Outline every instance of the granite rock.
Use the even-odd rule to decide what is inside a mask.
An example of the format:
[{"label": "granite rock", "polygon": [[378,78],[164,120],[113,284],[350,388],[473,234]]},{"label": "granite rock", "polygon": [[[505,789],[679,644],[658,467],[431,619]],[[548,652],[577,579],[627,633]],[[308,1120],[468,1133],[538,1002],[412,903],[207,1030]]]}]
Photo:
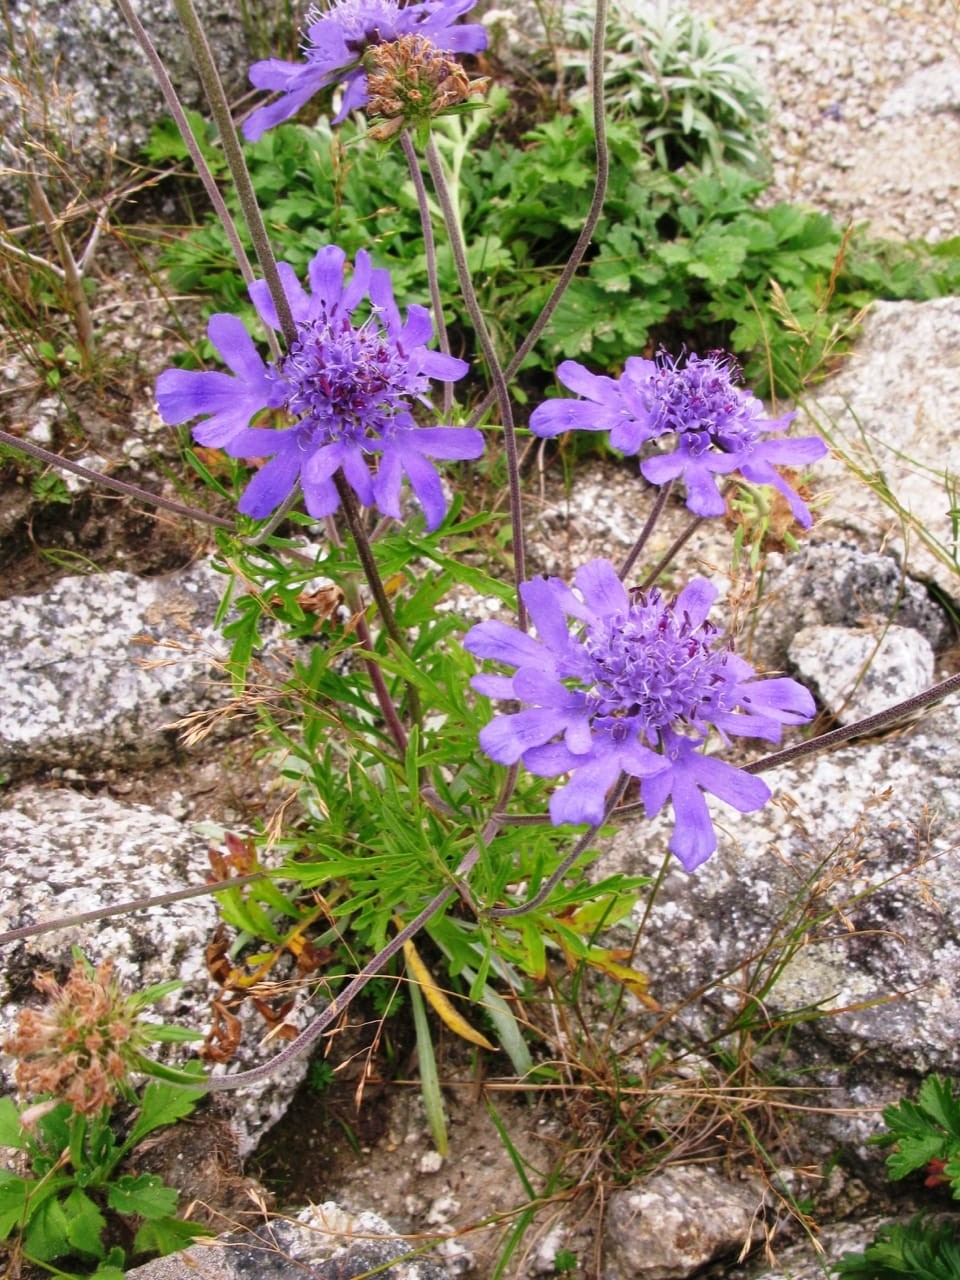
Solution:
[{"label": "granite rock", "polygon": [[40,596],[14,598],[0,603],[0,768],[14,773],[36,765],[96,768],[106,765],[139,766],[170,755],[177,747],[176,720],[227,701],[226,685],[215,678],[215,665],[226,657],[227,647],[212,625],[225,580],[205,561],[182,571],[146,580],[120,571],[62,579]]},{"label": "granite rock", "polygon": [[934,653],[922,634],[909,628],[895,626],[875,627],[858,630],[833,626],[805,627],[795,636],[788,652],[789,659],[799,678],[838,722],[845,725],[878,713],[931,687],[934,682]]}]

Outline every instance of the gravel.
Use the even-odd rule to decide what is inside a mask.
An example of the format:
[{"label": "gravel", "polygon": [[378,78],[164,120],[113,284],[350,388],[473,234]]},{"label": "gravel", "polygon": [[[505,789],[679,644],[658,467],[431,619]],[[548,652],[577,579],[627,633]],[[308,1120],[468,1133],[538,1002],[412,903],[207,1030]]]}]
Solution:
[{"label": "gravel", "polygon": [[958,234],[956,210],[960,201],[960,9],[955,0],[919,0],[915,3],[867,3],[857,0],[710,0],[708,13],[729,38],[752,53],[771,100],[770,138],[773,161],[772,198],[809,204],[845,222],[869,221],[876,236],[941,240]]}]

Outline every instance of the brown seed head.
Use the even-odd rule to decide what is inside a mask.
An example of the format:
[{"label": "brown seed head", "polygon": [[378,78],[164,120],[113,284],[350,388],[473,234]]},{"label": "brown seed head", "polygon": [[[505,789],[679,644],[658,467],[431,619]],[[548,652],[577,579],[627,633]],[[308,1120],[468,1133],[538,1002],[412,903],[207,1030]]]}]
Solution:
[{"label": "brown seed head", "polygon": [[367,72],[368,114],[387,121],[370,132],[375,137],[389,137],[403,127],[425,123],[429,118],[486,91],[487,79],[471,81],[463,67],[448,54],[438,49],[425,37],[406,34],[395,41],[372,46],[365,56],[364,65]]},{"label": "brown seed head", "polygon": [[43,1008],[22,1010],[3,1048],[18,1060],[15,1076],[20,1093],[30,1096],[52,1094],[69,1102],[78,1113],[95,1113],[115,1100],[118,1084],[123,1081],[135,1060],[138,1041],[136,1014],[113,975],[111,963],[105,962],[92,972],[81,962],[77,962],[62,987],[50,973],[35,977],[35,987],[47,997]]}]

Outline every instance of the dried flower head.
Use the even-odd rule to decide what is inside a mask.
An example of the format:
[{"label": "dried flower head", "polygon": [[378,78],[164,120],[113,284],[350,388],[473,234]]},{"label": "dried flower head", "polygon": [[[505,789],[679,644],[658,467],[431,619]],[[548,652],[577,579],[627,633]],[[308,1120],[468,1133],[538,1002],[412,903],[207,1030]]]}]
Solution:
[{"label": "dried flower head", "polygon": [[427,37],[434,46],[450,53],[478,53],[486,47],[486,32],[482,24],[462,24],[457,20],[474,6],[475,0],[347,0],[334,0],[327,6],[309,10],[303,44],[304,62],[294,63],[272,58],[252,65],[249,79],[258,88],[281,94],[273,103],[255,110],[244,124],[244,137],[254,142],[265,130],[293,117],[316,92],[341,84],[344,88],[342,103],[332,123],[340,123],[350,112],[364,107],[368,99],[367,74],[363,58],[373,48],[411,34]]},{"label": "dried flower head", "polygon": [[385,121],[371,129],[371,135],[383,141],[405,127],[415,128],[428,123],[431,118],[468,101],[471,96],[483,94],[488,84],[487,78],[471,81],[463,67],[448,54],[421,35],[404,35],[394,42],[371,46],[363,62],[367,72],[368,114],[372,117],[382,117]]},{"label": "dried flower head", "polygon": [[137,1001],[124,995],[108,961],[94,969],[84,961],[77,961],[63,986],[50,974],[37,975],[33,984],[48,998],[44,1008],[21,1010],[12,1033],[2,1047],[18,1060],[14,1075],[19,1091],[26,1096],[53,1095],[68,1102],[77,1113],[94,1114],[114,1101],[131,1068],[136,1065],[144,1038],[137,1024]]}]

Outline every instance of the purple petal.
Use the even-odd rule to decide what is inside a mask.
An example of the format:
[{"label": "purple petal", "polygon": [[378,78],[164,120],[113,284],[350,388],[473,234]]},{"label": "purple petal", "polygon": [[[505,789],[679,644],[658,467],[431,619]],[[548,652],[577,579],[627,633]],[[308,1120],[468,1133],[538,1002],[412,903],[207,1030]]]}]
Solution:
[{"label": "purple petal", "polygon": [[333,514],[340,506],[340,497],[337,488],[330,480],[322,480],[317,482],[302,484],[305,505],[308,512],[314,519],[322,519]]},{"label": "purple petal", "polygon": [[446,513],[446,502],[440,477],[436,469],[425,457],[411,450],[404,452],[403,463],[412,488],[425,514],[427,531],[433,531],[442,523]]},{"label": "purple petal", "polygon": [[702,789],[714,795],[742,813],[751,812],[762,807],[770,799],[771,793],[766,783],[760,778],[717,758],[691,752],[691,759],[684,763],[684,775],[688,773]]},{"label": "purple petal", "polygon": [[694,625],[698,626],[706,619],[718,593],[717,588],[705,578],[695,578],[679,594],[676,601],[675,612],[682,615],[687,614]]},{"label": "purple petal", "polygon": [[343,448],[341,466],[345,477],[363,506],[372,507],[375,502],[375,481],[366,462],[362,448],[349,446]]},{"label": "purple petal", "polygon": [[471,678],[470,685],[476,691],[489,698],[505,700],[513,698],[513,678],[508,676],[488,674],[480,674]]},{"label": "purple petal", "polygon": [[602,618],[627,610],[629,606],[629,597],[612,564],[607,560],[600,558],[580,567],[575,574],[575,583],[591,613]]},{"label": "purple petal", "polygon": [[569,782],[554,792],[549,803],[551,821],[555,826],[567,823],[596,825],[603,821],[606,807],[606,794],[616,781],[619,773],[617,762],[611,757],[591,761],[578,767],[573,773]]},{"label": "purple petal", "polygon": [[748,710],[770,716],[783,724],[801,724],[809,722],[816,715],[816,705],[810,692],[797,681],[784,677],[752,681],[739,690],[739,703]]},{"label": "purple petal", "polygon": [[369,290],[372,273],[372,266],[369,254],[365,249],[359,249],[355,255],[353,271],[344,289],[340,305],[347,314],[351,314]]},{"label": "purple petal", "polygon": [[[310,308],[310,300],[291,265],[281,261],[277,266],[283,291],[287,298],[295,321],[304,322],[309,318]],[[263,321],[278,332],[282,329],[270,290],[265,280],[254,280],[248,287],[248,293]]]},{"label": "purple petal", "polygon": [[429,342],[433,335],[433,326],[428,309],[418,304],[413,304],[408,309],[406,322],[398,334],[398,340],[405,349],[410,351]]},{"label": "purple petal", "polygon": [[224,362],[238,378],[249,383],[257,383],[265,378],[267,368],[246,328],[241,320],[232,314],[219,313],[211,316],[208,322],[207,332],[211,342]]},{"label": "purple petal", "polygon": [[804,465],[815,461],[826,455],[829,451],[825,442],[820,437],[803,437],[761,441],[751,452],[748,462],[758,455],[771,463],[790,466]]},{"label": "purple petal", "polygon": [[262,390],[256,386],[252,388],[233,376],[217,371],[201,372],[197,371],[167,370],[157,379],[156,396],[160,415],[165,422],[172,424],[183,423],[202,415],[211,415],[194,429],[195,438],[202,444],[219,447],[247,427],[251,418],[266,406]]},{"label": "purple petal", "polygon": [[600,407],[595,403],[557,398],[540,405],[531,414],[528,425],[531,432],[541,438],[554,436],[570,430],[581,430],[600,431],[611,430],[616,424],[615,410]]},{"label": "purple petal", "polygon": [[267,457],[292,448],[294,444],[292,437],[299,431],[299,427],[295,426],[290,428],[275,430],[263,428],[248,428],[234,436],[223,447],[230,456],[239,458],[258,457]]},{"label": "purple petal", "polygon": [[476,625],[464,636],[463,644],[467,651],[477,657],[497,661],[509,666],[520,667],[531,663],[552,666],[552,661],[542,645],[531,636],[496,620],[490,620]]},{"label": "purple petal", "polygon": [[479,732],[479,741],[482,748],[496,763],[515,764],[528,749],[544,744],[563,729],[563,720],[551,709],[532,708],[511,715],[497,716]]},{"label": "purple petal", "polygon": [[266,130],[294,117],[311,97],[329,82],[329,77],[320,69],[303,64],[285,63],[279,60],[267,60],[253,65],[250,70],[250,80],[259,88],[282,91],[283,95],[275,102],[259,108],[252,113],[243,124],[242,131],[246,141],[256,142]]},{"label": "purple petal", "polygon": [[616,381],[608,376],[594,374],[576,361],[568,360],[562,362],[557,368],[557,378],[562,385],[576,394],[606,406],[619,406],[619,389]]},{"label": "purple petal", "polygon": [[560,580],[536,578],[520,585],[520,594],[530,614],[538,635],[548,650],[559,656],[567,655],[572,643],[566,616],[559,602],[556,586]]},{"label": "purple petal", "polygon": [[308,268],[308,277],[315,311],[321,314],[318,302],[327,314],[331,314],[337,310],[343,293],[344,277],[345,252],[336,245],[328,245],[319,249],[310,262]]},{"label": "purple petal", "polygon": [[468,460],[480,457],[484,449],[484,439],[482,431],[461,427],[437,427],[433,428],[411,428],[403,433],[404,456],[408,452],[407,445],[411,446],[419,453],[436,458],[452,460]]},{"label": "purple petal", "polygon": [[454,356],[431,350],[422,350],[418,355],[418,364],[421,372],[427,376],[438,381],[453,382],[464,376],[470,369],[469,363]]},{"label": "purple petal", "polygon": [[316,449],[308,454],[303,463],[303,483],[305,490],[308,485],[314,487],[323,485],[329,481],[342,464],[347,447],[341,441]]},{"label": "purple petal", "polygon": [[259,519],[269,516],[290,494],[297,482],[300,470],[300,454],[296,449],[290,448],[280,452],[254,475],[244,492],[238,504],[238,512]]}]

